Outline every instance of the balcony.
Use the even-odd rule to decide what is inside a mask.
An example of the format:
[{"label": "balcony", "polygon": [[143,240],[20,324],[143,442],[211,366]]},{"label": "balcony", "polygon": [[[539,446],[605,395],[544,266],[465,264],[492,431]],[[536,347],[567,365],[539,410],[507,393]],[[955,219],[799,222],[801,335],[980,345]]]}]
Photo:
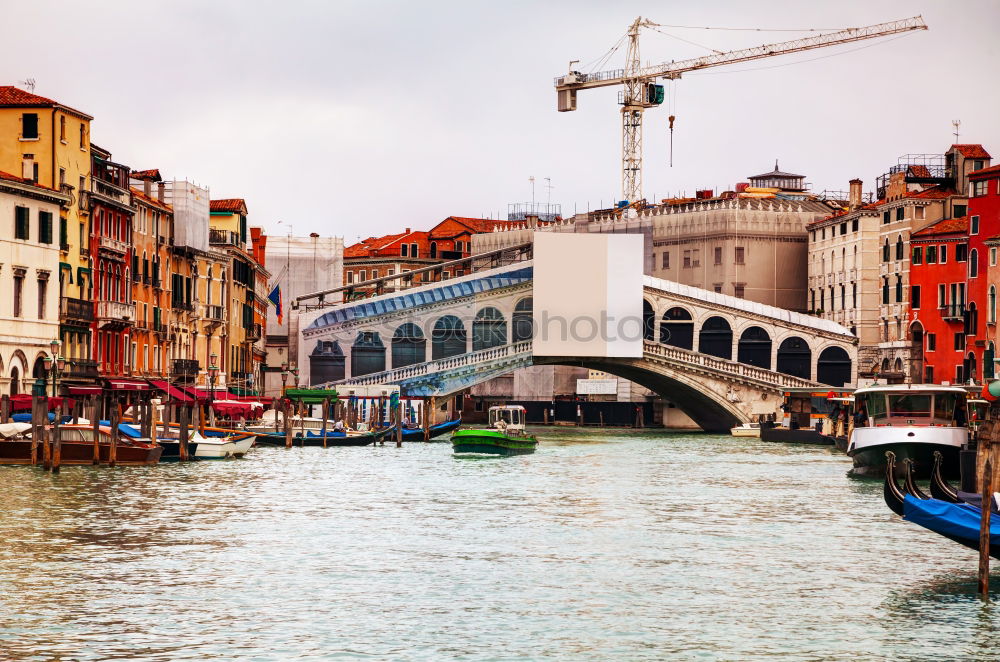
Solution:
[{"label": "balcony", "polygon": [[144,330],[148,328],[148,324],[147,320],[135,320],[134,324],[134,328]]},{"label": "balcony", "polygon": [[262,335],[262,325],[258,323],[254,323],[250,327],[246,329],[246,336],[248,341],[256,341],[261,339]]},{"label": "balcony", "polygon": [[217,322],[221,322],[226,320],[225,308],[220,305],[203,305],[203,317],[208,320]]},{"label": "balcony", "polygon": [[194,378],[198,375],[200,368],[199,362],[197,360],[187,359],[173,359],[173,376],[179,378]]},{"label": "balcony", "polygon": [[98,246],[100,250],[105,250],[120,256],[124,256],[127,252],[128,248],[128,244],[126,242],[105,236],[100,236],[98,239]]},{"label": "balcony", "polygon": [[173,300],[171,306],[173,308],[176,310],[181,310],[191,312],[195,310],[194,304],[190,302],[186,302],[178,300]]},{"label": "balcony", "polygon": [[215,229],[209,229],[209,243],[212,245],[230,245],[243,248],[244,244],[240,237],[239,233],[225,230]]},{"label": "balcony", "polygon": [[65,377],[74,378],[93,379],[98,377],[98,366],[96,360],[86,359],[68,359],[66,362],[66,368],[63,374]]},{"label": "balcony", "polygon": [[98,202],[110,203],[116,205],[127,208],[131,207],[131,195],[128,190],[119,186],[103,180],[95,176],[91,178],[91,192],[90,199],[91,203]]},{"label": "balcony", "polygon": [[100,327],[105,329],[114,327],[121,328],[131,326],[135,317],[135,305],[122,302],[106,301],[97,301],[97,316]]},{"label": "balcony", "polygon": [[155,332],[161,334],[167,333],[167,326],[163,321],[159,320],[154,320],[150,322],[150,329]]},{"label": "balcony", "polygon": [[88,324],[94,320],[94,307],[91,301],[67,297],[62,297],[60,301],[60,315],[61,319],[85,322]]},{"label": "balcony", "polygon": [[947,321],[964,322],[966,309],[964,304],[956,304],[946,304],[940,307],[942,318]]}]

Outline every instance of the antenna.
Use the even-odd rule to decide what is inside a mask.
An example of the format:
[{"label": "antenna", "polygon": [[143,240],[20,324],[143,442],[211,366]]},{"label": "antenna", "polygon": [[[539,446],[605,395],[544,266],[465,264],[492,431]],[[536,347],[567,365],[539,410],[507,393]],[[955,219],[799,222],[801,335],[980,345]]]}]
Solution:
[{"label": "antenna", "polygon": [[546,212],[548,212],[551,205],[551,191],[554,187],[551,183],[551,177],[545,177],[547,192],[547,207]]},{"label": "antenna", "polygon": [[952,124],[954,129],[953,133],[956,143],[958,142],[959,134],[959,128],[961,124],[961,120],[952,120]]},{"label": "antenna", "polygon": [[535,197],[535,178],[533,175],[528,178],[531,185],[532,195],[532,210],[534,209]]},{"label": "antenna", "polygon": [[29,77],[22,81],[18,81],[19,84],[24,86],[29,92],[34,93],[36,82],[34,78]]}]

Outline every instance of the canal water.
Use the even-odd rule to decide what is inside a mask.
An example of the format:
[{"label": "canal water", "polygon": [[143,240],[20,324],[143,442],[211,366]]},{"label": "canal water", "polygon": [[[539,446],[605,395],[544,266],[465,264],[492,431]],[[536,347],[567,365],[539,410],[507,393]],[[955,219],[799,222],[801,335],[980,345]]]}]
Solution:
[{"label": "canal water", "polygon": [[[976,554],[893,516],[881,501],[881,484],[847,477],[848,459],[828,448],[772,444],[703,434],[543,428],[537,454],[510,458],[456,458],[446,443],[343,449],[256,449],[243,460],[111,469],[69,467],[56,477],[25,467],[0,467],[0,660],[683,660],[1000,659],[1000,604],[985,607],[975,596]],[[1000,600],[1000,572],[994,572],[995,600]]]}]

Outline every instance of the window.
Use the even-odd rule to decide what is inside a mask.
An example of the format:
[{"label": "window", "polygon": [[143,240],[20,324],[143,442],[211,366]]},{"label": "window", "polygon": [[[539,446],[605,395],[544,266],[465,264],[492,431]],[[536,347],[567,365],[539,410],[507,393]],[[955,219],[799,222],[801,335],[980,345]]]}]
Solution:
[{"label": "window", "polygon": [[52,244],[53,240],[53,235],[52,212],[41,211],[38,213],[39,243]]},{"label": "window", "polygon": [[936,351],[936,333],[926,333],[926,339],[927,351]]},{"label": "window", "polygon": [[966,343],[965,340],[965,334],[964,329],[963,331],[955,332],[953,335],[953,349],[956,351],[964,351]]},{"label": "window", "polygon": [[852,220],[852,225],[851,229],[853,233],[854,232],[858,231],[859,227],[859,222],[856,218]]},{"label": "window", "polygon": [[821,239],[825,239],[825,227],[821,229]]},{"label": "window", "polygon": [[988,322],[992,324],[996,324],[996,287],[992,284],[989,289],[988,298]]},{"label": "window", "polygon": [[66,118],[64,115],[60,117],[60,141],[64,143],[66,142]]},{"label": "window", "polygon": [[400,253],[401,257],[407,257],[408,255],[408,244],[401,244],[400,249]]},{"label": "window", "polygon": [[978,253],[977,249],[974,249],[970,252],[968,261],[969,275],[970,278],[974,278],[978,277]]},{"label": "window", "polygon": [[844,222],[840,224],[840,234],[842,235],[846,235],[847,231],[847,224],[848,223]]},{"label": "window", "polygon": [[16,239],[29,240],[29,208],[19,206],[15,208],[15,230],[14,235]]},{"label": "window", "polygon": [[379,278],[379,271],[375,269],[372,270],[372,276],[371,274],[372,279],[376,279]]},{"label": "window", "polygon": [[974,215],[970,217],[970,235],[979,235],[980,215]]},{"label": "window", "polygon": [[997,262],[997,247],[991,247],[989,251],[989,266],[996,266]]},{"label": "window", "polygon": [[745,264],[745,247],[735,247],[735,261],[737,265],[741,265]]},{"label": "window", "polygon": [[953,218],[959,218],[967,214],[967,205],[963,204],[953,204]]},{"label": "window", "polygon": [[[79,145],[80,149],[86,149],[86,129],[85,124],[81,123],[79,129]],[[81,185],[81,190],[83,188]]]},{"label": "window", "polygon": [[857,309],[857,283],[852,283],[852,307]]},{"label": "window", "polygon": [[63,250],[68,250],[69,246],[68,239],[68,222],[66,218],[60,217],[60,226],[59,230],[60,234],[59,240],[60,244],[60,248]]},{"label": "window", "polygon": [[926,264],[935,264],[937,261],[937,247],[934,245],[930,245],[926,247],[925,257]]},{"label": "window", "polygon": [[387,276],[391,276],[395,275],[395,269],[391,268],[387,270]]},{"label": "window", "polygon": [[882,303],[886,305],[890,303],[889,299],[890,297],[889,290],[889,281],[887,277],[884,277],[882,284]]},{"label": "window", "polygon": [[946,285],[944,284],[938,284],[938,295],[937,304],[939,308],[944,308],[947,304]]},{"label": "window", "polygon": [[934,384],[934,371],[933,366],[929,366],[925,366],[925,375],[924,382],[928,384]]},{"label": "window", "polygon": [[904,207],[898,207],[896,210],[896,214],[895,216],[897,221],[900,221],[904,219],[905,209]]},{"label": "window", "polygon": [[364,270],[364,269],[359,271],[359,282],[363,282],[367,280],[367,270]]},{"label": "window", "polygon": [[890,245],[887,237],[884,242],[882,253],[882,261],[887,263],[890,259]]},{"label": "window", "polygon": [[691,250],[683,250],[683,259],[682,268],[691,268]]},{"label": "window", "polygon": [[841,284],[840,288],[841,302],[841,308],[842,310],[846,309],[846,286]]},{"label": "window", "polygon": [[922,264],[923,248],[920,246],[914,246],[912,250],[912,256],[911,260],[913,265],[918,265]]},{"label": "window", "polygon": [[46,300],[47,290],[47,280],[48,276],[47,273],[44,277],[40,277],[37,282],[37,289],[38,319],[42,320],[45,319]]},{"label": "window", "polygon": [[714,247],[714,265],[722,265],[722,247]]},{"label": "window", "polygon": [[820,297],[819,306],[816,312],[822,312],[825,308],[825,289],[820,287],[819,291]]},{"label": "window", "polygon": [[700,249],[693,249],[692,256],[692,267],[700,267]]},{"label": "window", "polygon": [[354,282],[354,272],[352,271],[347,271],[346,274],[346,280],[347,284],[350,284]]},{"label": "window", "polygon": [[941,265],[947,263],[947,245],[940,245],[938,253],[939,260],[938,260]]},{"label": "window", "polygon": [[810,299],[811,303],[810,307],[811,311],[816,309],[816,301],[815,290],[811,289],[810,290]]},{"label": "window", "polygon": [[419,258],[418,244],[416,243],[410,243],[410,256],[414,258]]},{"label": "window", "polygon": [[714,292],[718,293],[722,293],[722,283],[715,283],[714,285],[713,283],[713,288]]},{"label": "window", "polygon": [[911,285],[911,307],[914,309],[920,309],[920,302],[921,286],[917,285]]},{"label": "window", "polygon": [[883,224],[887,224],[890,223],[891,219],[891,212],[887,210],[883,212]]},{"label": "window", "polygon": [[670,269],[670,255],[669,251],[663,251],[661,258],[661,269]]},{"label": "window", "polygon": [[22,132],[21,139],[39,139],[38,126],[38,113],[22,113]]},{"label": "window", "polygon": [[903,287],[902,278],[901,274],[896,276],[895,295],[895,300],[898,304],[903,301]]},{"label": "window", "polygon": [[896,260],[902,260],[904,256],[904,243],[902,239],[901,235],[898,235],[896,244],[895,257]]},{"label": "window", "polygon": [[21,317],[22,313],[22,301],[24,277],[24,270],[15,270],[14,279],[13,308],[13,317]]},{"label": "window", "polygon": [[968,244],[957,244],[955,247],[955,262],[963,262],[967,261],[968,249]]},{"label": "window", "polygon": [[734,295],[738,298],[744,298],[745,294],[745,283],[734,283]]}]

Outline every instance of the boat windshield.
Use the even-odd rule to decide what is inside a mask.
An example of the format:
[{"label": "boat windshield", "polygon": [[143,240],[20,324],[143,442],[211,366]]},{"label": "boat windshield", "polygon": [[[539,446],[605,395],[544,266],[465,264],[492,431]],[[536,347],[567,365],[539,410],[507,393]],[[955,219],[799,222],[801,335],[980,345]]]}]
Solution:
[{"label": "boat windshield", "polygon": [[895,425],[915,423],[964,426],[966,421],[965,412],[965,399],[963,394],[946,392],[873,392],[864,395],[863,403],[868,415],[876,425]]},{"label": "boat windshield", "polygon": [[495,425],[498,421],[503,421],[505,425],[512,425],[517,426],[522,424],[520,410],[512,409],[495,409],[490,412],[491,416],[490,424]]}]

